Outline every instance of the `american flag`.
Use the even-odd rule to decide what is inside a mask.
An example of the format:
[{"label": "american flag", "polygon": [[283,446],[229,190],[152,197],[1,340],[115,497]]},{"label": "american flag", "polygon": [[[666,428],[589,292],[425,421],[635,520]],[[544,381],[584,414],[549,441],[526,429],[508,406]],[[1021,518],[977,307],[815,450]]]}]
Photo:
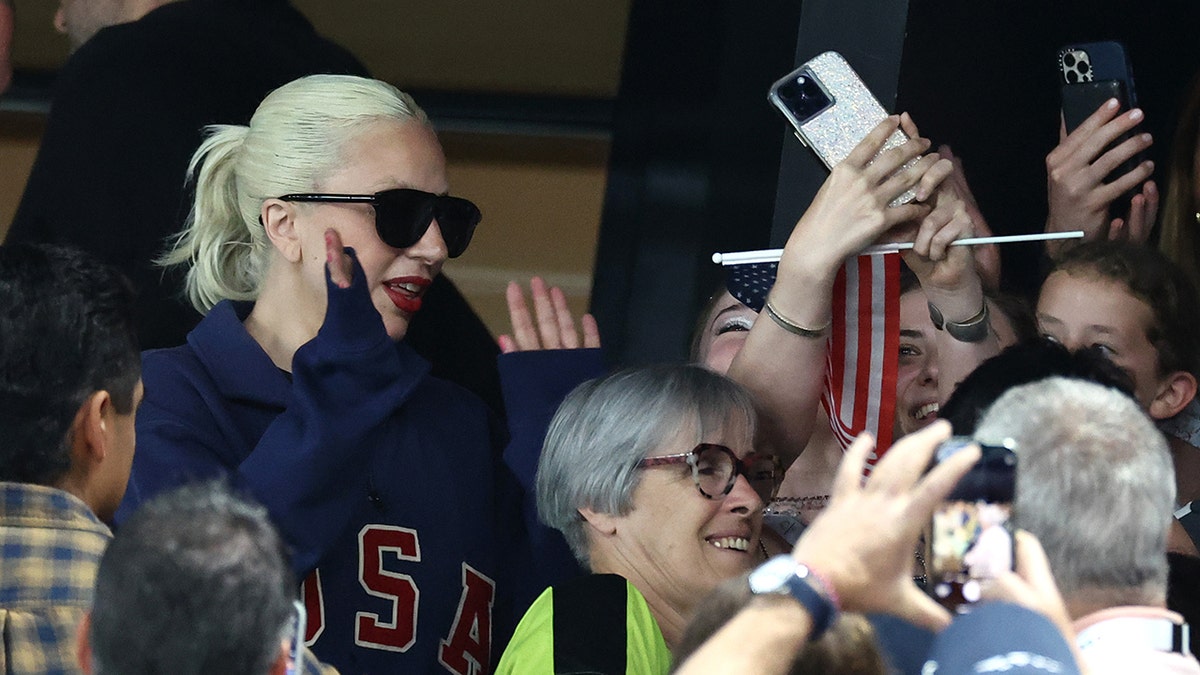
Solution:
[{"label": "american flag", "polygon": [[[899,280],[900,260],[898,255],[866,255],[849,259],[837,275],[833,293],[833,318],[822,404],[827,413],[835,436],[845,449],[861,431],[870,431],[877,440],[877,448],[868,461],[868,473],[892,442],[897,380],[899,328]],[[757,311],[761,311],[767,294],[775,279],[777,263],[752,263],[728,266],[727,288],[734,297]]]}]

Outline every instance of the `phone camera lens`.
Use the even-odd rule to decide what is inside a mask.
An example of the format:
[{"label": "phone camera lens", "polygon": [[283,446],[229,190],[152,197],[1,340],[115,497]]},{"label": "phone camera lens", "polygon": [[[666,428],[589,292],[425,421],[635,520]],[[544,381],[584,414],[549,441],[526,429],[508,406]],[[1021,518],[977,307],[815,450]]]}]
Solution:
[{"label": "phone camera lens", "polygon": [[788,111],[793,119],[803,122],[828,107],[831,102],[823,90],[818,79],[808,71],[793,75],[781,83],[777,90],[778,99]]},{"label": "phone camera lens", "polygon": [[1066,80],[1070,83],[1077,83],[1081,80],[1078,72],[1073,69],[1066,71]]},{"label": "phone camera lens", "polygon": [[1086,75],[1090,70],[1090,64],[1085,61],[1079,61],[1079,70],[1082,75]]},{"label": "phone camera lens", "polygon": [[1076,59],[1073,54],[1069,53],[1064,55],[1063,60],[1064,65],[1069,68],[1074,66],[1076,62]]}]

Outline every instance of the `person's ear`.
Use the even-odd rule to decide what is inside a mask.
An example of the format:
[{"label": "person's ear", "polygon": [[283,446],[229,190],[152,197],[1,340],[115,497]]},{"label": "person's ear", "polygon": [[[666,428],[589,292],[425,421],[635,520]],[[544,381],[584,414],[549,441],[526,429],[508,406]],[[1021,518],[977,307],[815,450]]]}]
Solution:
[{"label": "person's ear", "polygon": [[89,610],[82,618],[77,629],[76,652],[76,657],[80,670],[86,675],[91,675],[93,671],[92,660],[92,649],[90,643],[90,634],[91,614]]},{"label": "person's ear", "polygon": [[589,528],[593,530],[597,535],[604,536],[612,536],[617,531],[617,522],[619,517],[614,515],[595,511],[585,507],[578,510],[586,522]]},{"label": "person's ear", "polygon": [[85,401],[77,414],[73,431],[73,436],[77,441],[72,449],[74,460],[81,462],[80,466],[89,467],[104,460],[111,445],[109,436],[113,423],[112,417],[115,413],[111,396],[107,391],[101,390],[92,393]]},{"label": "person's ear", "polygon": [[268,238],[276,249],[281,253],[286,260],[293,263],[301,261],[303,254],[296,221],[296,209],[294,204],[277,199],[268,199],[263,202],[260,212],[260,219]]},{"label": "person's ear", "polygon": [[1175,371],[1160,380],[1157,393],[1147,409],[1151,418],[1158,420],[1171,418],[1183,410],[1195,398],[1197,391],[1197,378],[1187,371]]}]

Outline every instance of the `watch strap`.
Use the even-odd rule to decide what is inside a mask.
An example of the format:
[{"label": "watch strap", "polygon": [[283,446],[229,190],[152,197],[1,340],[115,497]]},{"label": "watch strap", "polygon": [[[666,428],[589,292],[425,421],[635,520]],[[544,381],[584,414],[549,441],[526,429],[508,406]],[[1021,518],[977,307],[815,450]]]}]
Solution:
[{"label": "watch strap", "polygon": [[810,642],[819,639],[832,624],[838,613],[837,607],[828,595],[821,590],[825,585],[816,574],[805,565],[797,562],[789,555],[783,554],[766,562],[764,566],[773,564],[780,565],[779,559],[784,558],[792,564],[794,570],[782,580],[782,585],[773,589],[754,590],[755,594],[788,594],[803,606],[813,625],[808,638]]}]

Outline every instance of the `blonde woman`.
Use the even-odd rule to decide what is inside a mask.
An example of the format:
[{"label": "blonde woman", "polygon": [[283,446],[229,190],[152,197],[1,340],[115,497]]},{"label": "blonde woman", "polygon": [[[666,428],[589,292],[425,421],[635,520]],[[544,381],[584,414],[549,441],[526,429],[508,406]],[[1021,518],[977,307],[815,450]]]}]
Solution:
[{"label": "blonde woman", "polygon": [[215,126],[191,162],[196,191],[188,226],[163,262],[187,266],[187,293],[205,317],[182,347],[145,353],[144,371],[149,393],[138,420],[139,449],[121,518],[159,490],[201,477],[225,475],[265,504],[290,547],[304,586],[309,641],[318,657],[346,672],[476,672],[489,666],[493,621],[512,592],[504,574],[505,559],[524,550],[510,482],[495,453],[496,426],[481,401],[454,385],[428,376],[429,365],[402,341],[442,263],[466,249],[481,213],[469,200],[449,195],[444,154],[426,117],[409,96],[382,82],[347,76],[312,76],[291,82],[266,97],[247,126]]}]

